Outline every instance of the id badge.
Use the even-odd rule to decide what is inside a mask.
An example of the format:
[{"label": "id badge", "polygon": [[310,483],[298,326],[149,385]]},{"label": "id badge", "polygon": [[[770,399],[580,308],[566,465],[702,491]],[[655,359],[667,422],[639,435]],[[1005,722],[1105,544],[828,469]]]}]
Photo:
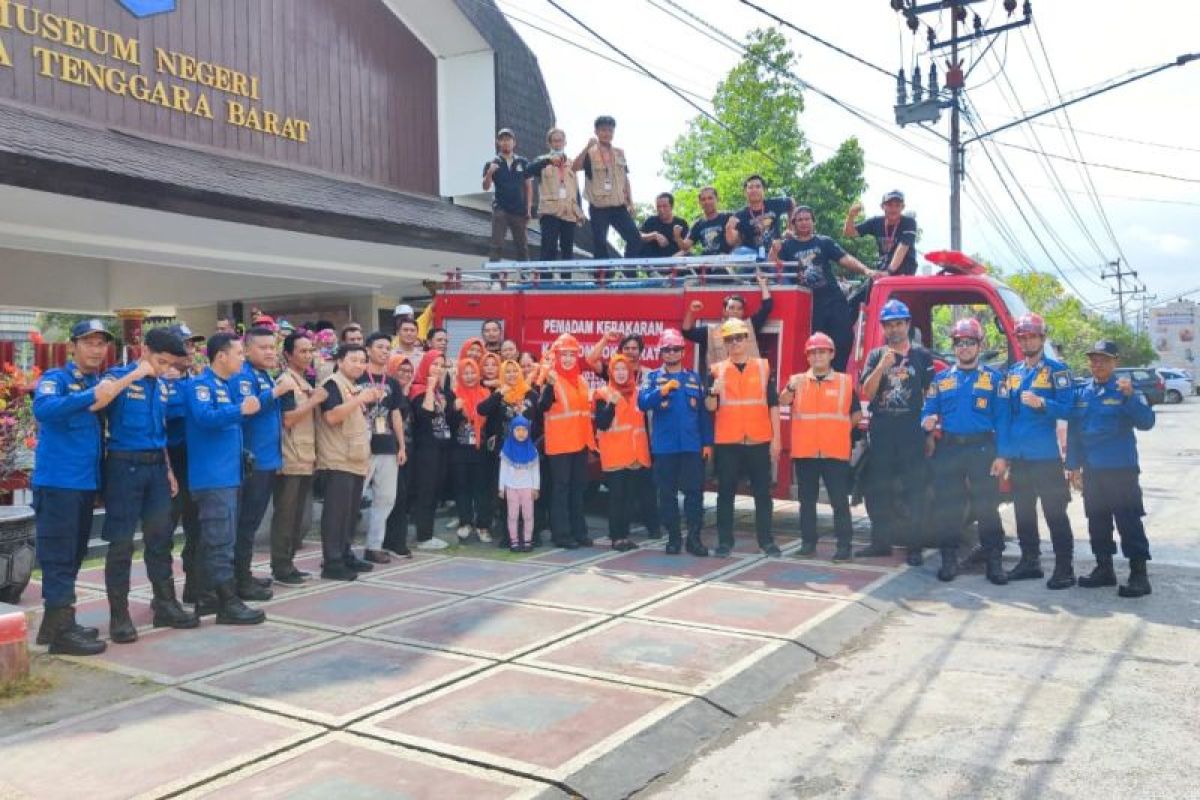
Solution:
[{"label": "id badge", "polygon": [[561,185],[558,189],[557,195],[558,199],[562,200],[567,198],[567,192],[565,186]]},{"label": "id badge", "polygon": [[613,185],[611,180],[605,180],[603,187],[606,192],[612,191]]},{"label": "id badge", "polygon": [[374,433],[380,435],[387,434],[387,422],[384,416],[380,415],[375,417],[374,422]]}]

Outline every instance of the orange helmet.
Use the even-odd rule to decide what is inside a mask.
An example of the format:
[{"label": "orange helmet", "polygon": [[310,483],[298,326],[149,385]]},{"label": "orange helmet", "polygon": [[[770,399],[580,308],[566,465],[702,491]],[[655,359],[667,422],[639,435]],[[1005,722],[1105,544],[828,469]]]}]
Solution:
[{"label": "orange helmet", "polygon": [[957,320],[952,329],[950,338],[954,341],[961,339],[973,339],[979,342],[982,342],[984,335],[982,327],[977,319],[970,317]]},{"label": "orange helmet", "polygon": [[831,338],[823,332],[816,332],[809,337],[805,345],[805,353],[815,350],[824,349],[835,352],[836,348]]}]

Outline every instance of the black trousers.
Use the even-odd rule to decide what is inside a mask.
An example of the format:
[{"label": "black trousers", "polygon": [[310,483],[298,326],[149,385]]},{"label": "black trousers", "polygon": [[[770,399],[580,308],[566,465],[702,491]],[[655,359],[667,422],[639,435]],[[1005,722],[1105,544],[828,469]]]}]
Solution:
[{"label": "black trousers", "polygon": [[919,547],[925,544],[921,529],[925,522],[927,465],[924,453],[924,435],[916,420],[888,420],[877,417],[871,421],[869,460],[865,468],[864,500],[872,524],[871,539],[873,545]]},{"label": "black trousers", "polygon": [[488,530],[492,523],[493,505],[491,501],[496,491],[495,481],[489,483],[487,479],[488,466],[481,454],[469,459],[460,458],[451,463],[451,473],[454,484],[456,509],[460,526],[471,526]]},{"label": "black trousers", "polygon": [[[569,260],[573,258],[576,223],[551,215],[543,215],[539,217],[541,238],[541,260],[545,261],[564,260]],[[540,275],[543,279],[550,280],[554,277],[553,273],[545,272]]]},{"label": "black trousers", "polygon": [[170,528],[172,535],[182,521],[184,532],[184,543],[181,553],[182,568],[185,574],[189,572],[195,562],[197,546],[200,538],[199,510],[188,488],[188,471],[186,449],[184,445],[168,446],[168,457],[179,488],[178,492],[172,500]]},{"label": "black trousers", "polygon": [[416,540],[422,542],[432,540],[435,512],[440,500],[448,469],[449,449],[447,445],[422,442],[414,446],[413,463],[415,497],[413,514],[415,526]]},{"label": "black trousers", "polygon": [[775,543],[771,530],[773,510],[770,444],[758,444],[717,444],[714,448],[718,490],[717,511],[718,545],[732,548],[734,544],[733,527],[733,512],[734,498],[742,477],[748,478],[755,505],[755,524],[757,541],[761,548]]},{"label": "black trousers", "polygon": [[329,566],[343,562],[350,545],[361,501],[365,476],[338,470],[325,470],[324,475],[325,494],[321,522],[321,536],[324,565]]},{"label": "black trousers", "polygon": [[[605,472],[605,481],[609,491],[608,513],[610,540],[629,539],[631,523],[638,514],[644,522],[651,516],[657,523],[657,498],[651,470],[646,468],[616,470]],[[653,533],[658,527],[652,528],[646,523],[649,532]]]},{"label": "black trousers", "polygon": [[990,474],[991,466],[996,456],[995,445],[989,442],[977,444],[954,444],[943,438],[938,444],[932,462],[934,494],[934,527],[940,548],[957,548],[962,541],[963,521],[969,507],[978,524],[980,546],[985,550],[1001,552],[1004,545],[1004,534],[998,510],[1000,500],[998,479]]},{"label": "black trousers", "polygon": [[1057,459],[1045,460],[1012,460],[1009,465],[1017,533],[1022,554],[1040,555],[1040,540],[1037,510],[1037,503],[1040,498],[1055,555],[1070,558],[1073,554],[1073,536],[1067,512],[1070,494],[1062,463]]},{"label": "black trousers", "polygon": [[629,211],[625,206],[597,207],[593,205],[589,208],[594,254],[595,259],[607,259],[611,257],[607,243],[608,232],[610,227],[615,229],[626,244],[624,258],[632,258],[637,256],[641,248],[640,232]]},{"label": "black trousers", "polygon": [[255,469],[243,481],[240,495],[234,558],[235,570],[241,573],[248,573],[253,555],[255,535],[271,502],[275,471]]},{"label": "black trousers", "polygon": [[1115,554],[1117,550],[1113,535],[1114,523],[1120,535],[1122,554],[1129,559],[1150,559],[1150,550],[1142,519],[1145,514],[1137,467],[1111,469],[1083,469],[1083,493],[1085,513],[1088,519],[1089,538],[1093,554],[1098,556]]},{"label": "black trousers", "polygon": [[312,500],[313,475],[289,475],[279,474],[274,477],[273,494],[273,514],[271,526],[271,569],[275,576],[286,576],[295,570],[293,560],[296,552],[302,545],[307,528]]},{"label": "black trousers", "polygon": [[796,481],[799,491],[800,508],[799,513],[800,536],[804,542],[814,542],[818,541],[817,520],[817,505],[819,494],[819,481],[824,481],[834,515],[835,534],[838,545],[849,545],[852,538],[852,525],[849,501],[849,485],[850,467],[848,461],[825,458],[802,458],[793,460]]},{"label": "black trousers", "polygon": [[[853,344],[852,319],[850,309],[845,300],[834,299],[830,301],[814,302],[812,309],[812,331],[825,333],[833,340],[835,347],[835,354],[832,364],[833,370],[844,373]],[[835,291],[841,292],[834,286]]]},{"label": "black trousers", "polygon": [[[412,480],[412,473],[407,462],[398,469],[396,494],[394,504],[387,520],[385,536],[383,545],[385,549],[401,554],[408,552],[408,528],[410,491]],[[410,451],[409,458],[416,449],[414,446]]]},{"label": "black trousers", "polygon": [[550,510],[552,539],[558,545],[571,541],[582,542],[589,538],[583,505],[588,480],[587,467],[587,449],[573,453],[559,454],[547,456],[553,489]]}]

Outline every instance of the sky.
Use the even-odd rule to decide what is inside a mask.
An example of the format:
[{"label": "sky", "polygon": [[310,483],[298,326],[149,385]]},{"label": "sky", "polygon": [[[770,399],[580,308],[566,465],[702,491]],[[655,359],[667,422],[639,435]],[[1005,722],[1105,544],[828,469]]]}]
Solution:
[{"label": "sky", "polygon": [[[1077,151],[1062,113],[1016,127],[966,151],[967,182],[962,207],[964,251],[983,254],[1008,270],[1062,271],[1073,291],[1102,312],[1115,312],[1114,281],[1101,281],[1102,264],[1121,258],[1159,303],[1200,286],[1195,254],[1200,237],[1200,64],[1199,60],[1084,101],[1067,110],[1079,144]],[[1001,36],[988,53],[978,44],[966,53],[968,99],[985,131],[1051,105],[1099,84],[1200,50],[1200,5],[1191,0],[1145,0],[1139,4],[1110,0],[1033,2],[1035,25]],[[568,131],[568,152],[583,146],[597,114],[612,114],[618,121],[616,140],[629,157],[636,202],[649,202],[670,184],[661,177],[662,155],[698,111],[637,70],[625,69],[554,37],[563,37],[620,62],[620,56],[545,0],[497,0],[537,56],[561,127]],[[894,124],[895,80],[786,28],[780,28],[800,57],[796,73],[817,88],[876,117],[883,133],[810,90],[800,122],[819,161],[844,139],[857,136],[867,158],[865,207],[875,210],[885,190],[902,188],[923,232],[919,250],[949,248],[949,172],[946,140],[911,125],[903,129]],[[669,15],[670,0],[558,0],[568,11],[663,80],[708,99],[739,55]],[[891,72],[916,63],[929,72],[924,27],[915,39],[886,0],[755,0],[757,5]],[[707,23],[741,41],[751,29],[777,24],[738,0],[693,0],[679,4],[697,25]],[[1168,179],[1043,158],[1021,148],[1183,179]],[[1001,0],[981,0],[972,6],[990,26],[1006,22]],[[944,136],[949,132],[949,112],[933,127]],[[940,39],[949,33],[949,17],[940,17]],[[916,152],[888,135],[893,134],[927,152]],[[1141,307],[1141,299],[1129,303],[1130,316]],[[924,17],[938,29],[939,16]]]}]

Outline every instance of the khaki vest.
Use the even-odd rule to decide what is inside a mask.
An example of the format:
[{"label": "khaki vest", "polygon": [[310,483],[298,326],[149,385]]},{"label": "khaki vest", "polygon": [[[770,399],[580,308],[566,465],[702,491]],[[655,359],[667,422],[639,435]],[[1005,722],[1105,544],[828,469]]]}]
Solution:
[{"label": "khaki vest", "polygon": [[[366,477],[371,460],[370,443],[370,433],[365,414],[359,411],[348,415],[340,425],[330,425],[321,413],[317,423],[317,464],[319,469],[342,471]],[[335,372],[331,378],[338,387],[344,400],[348,401],[359,393],[362,387],[353,384],[339,372]]]},{"label": "khaki vest", "polygon": [[[593,205],[599,207],[617,207],[626,205],[627,175],[627,162],[623,149],[611,147],[612,161],[607,164],[601,159],[599,145],[595,145],[588,150],[591,167],[591,177],[585,180],[585,198]],[[610,185],[606,189],[606,182]]]},{"label": "khaki vest", "polygon": [[[564,156],[565,162],[561,169],[550,162],[541,172],[538,185],[539,199],[537,212],[539,216],[552,216],[576,223],[585,219],[578,200],[578,177],[571,167],[570,159]],[[565,191],[565,197],[559,198],[560,187]]]},{"label": "khaki vest", "polygon": [[[314,409],[291,428],[285,426],[282,430],[281,439],[283,466],[280,472],[285,475],[311,475],[316,467],[316,422],[315,415],[318,411]],[[289,369],[287,372],[300,388],[295,393],[298,405],[308,401],[314,389],[301,374]]]}]

